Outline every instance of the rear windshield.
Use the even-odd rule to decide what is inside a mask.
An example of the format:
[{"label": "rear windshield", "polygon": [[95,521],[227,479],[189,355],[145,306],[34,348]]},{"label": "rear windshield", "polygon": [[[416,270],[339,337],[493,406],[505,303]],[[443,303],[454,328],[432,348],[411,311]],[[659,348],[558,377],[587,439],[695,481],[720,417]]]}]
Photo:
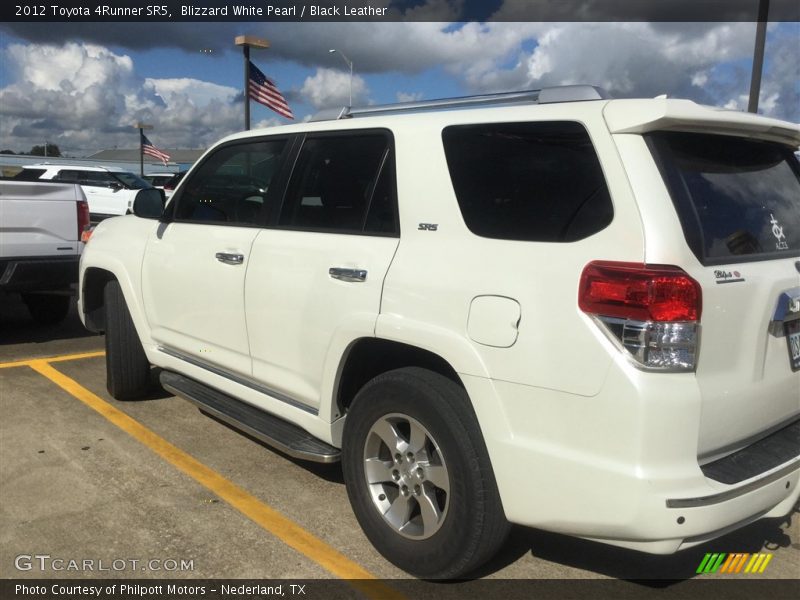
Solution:
[{"label": "rear windshield", "polygon": [[705,264],[720,264],[800,255],[800,170],[791,149],[772,143],[728,136],[675,132],[660,132],[649,135],[648,140],[655,154],[679,215],[687,242],[700,261]]}]

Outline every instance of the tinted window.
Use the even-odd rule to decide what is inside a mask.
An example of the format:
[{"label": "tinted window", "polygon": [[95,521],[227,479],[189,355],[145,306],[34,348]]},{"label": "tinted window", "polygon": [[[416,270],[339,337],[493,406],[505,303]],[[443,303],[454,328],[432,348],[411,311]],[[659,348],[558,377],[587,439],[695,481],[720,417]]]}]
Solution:
[{"label": "tinted window", "polygon": [[74,183],[81,183],[83,178],[82,176],[83,172],[75,170],[70,170],[61,170],[55,175],[53,179],[56,180]]},{"label": "tinted window", "polygon": [[27,181],[33,181],[37,180],[45,173],[46,169],[24,169],[17,174],[12,178],[16,180]]},{"label": "tinted window", "polygon": [[80,174],[80,183],[91,186],[105,187],[109,187],[113,184],[120,184],[110,173],[101,171],[82,171]]},{"label": "tinted window", "polygon": [[274,205],[273,194],[269,194],[270,184],[281,166],[286,145],[285,140],[272,140],[230,145],[221,148],[207,159],[184,185],[176,208],[175,219],[180,220],[221,223],[262,224],[268,220]]},{"label": "tinted window", "polygon": [[776,144],[727,136],[673,132],[661,132],[649,136],[651,146],[655,151],[681,221],[687,241],[697,257],[705,263],[731,262],[732,260],[770,258],[800,254],[800,184],[797,162],[791,150]]},{"label": "tinted window", "polygon": [[612,220],[613,208],[599,162],[586,130],[579,124],[571,122],[488,124],[447,127],[443,133],[444,148],[455,193],[466,225],[474,233],[484,237],[527,241],[568,242],[582,239],[605,228]]},{"label": "tinted window", "polygon": [[112,173],[108,173],[109,177],[123,184],[126,189],[140,189],[152,187],[149,183],[130,172],[116,172]]},{"label": "tinted window", "polygon": [[356,133],[345,136],[328,136],[307,139],[302,148],[288,190],[287,197],[280,219],[281,225],[299,228],[341,232],[359,232],[392,233],[396,231],[393,166],[388,135],[381,133]]},{"label": "tinted window", "polygon": [[163,175],[145,175],[143,179],[150,184],[157,187],[164,187],[162,186],[175,176],[172,174],[165,174]]}]

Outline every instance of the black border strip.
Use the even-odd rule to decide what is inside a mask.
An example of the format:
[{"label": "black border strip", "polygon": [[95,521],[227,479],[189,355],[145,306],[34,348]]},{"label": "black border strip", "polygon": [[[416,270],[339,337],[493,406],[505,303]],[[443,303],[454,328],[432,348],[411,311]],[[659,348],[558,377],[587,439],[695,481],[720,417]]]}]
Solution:
[{"label": "black border strip", "polygon": [[[366,21],[381,22],[402,21],[435,22],[444,21],[561,22],[754,22],[758,20],[759,0],[557,0],[441,0],[435,3],[427,0],[224,0],[13,0],[0,6],[1,20],[11,22],[223,22],[317,22]],[[800,21],[800,4],[794,0],[769,0],[768,20],[774,22]]]}]

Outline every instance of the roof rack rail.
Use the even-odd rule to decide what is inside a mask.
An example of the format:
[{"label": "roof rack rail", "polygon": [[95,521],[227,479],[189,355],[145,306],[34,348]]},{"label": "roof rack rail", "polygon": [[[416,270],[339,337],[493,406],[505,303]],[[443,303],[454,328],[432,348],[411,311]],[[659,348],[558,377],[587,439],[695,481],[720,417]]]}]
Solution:
[{"label": "roof rack rail", "polygon": [[350,107],[346,106],[324,109],[313,116],[310,121],[334,120],[364,116],[442,109],[470,108],[480,106],[496,106],[520,103],[543,104],[606,99],[612,98],[603,88],[590,85],[568,85],[562,86],[548,87],[536,90],[527,90],[408,102],[358,107]]}]

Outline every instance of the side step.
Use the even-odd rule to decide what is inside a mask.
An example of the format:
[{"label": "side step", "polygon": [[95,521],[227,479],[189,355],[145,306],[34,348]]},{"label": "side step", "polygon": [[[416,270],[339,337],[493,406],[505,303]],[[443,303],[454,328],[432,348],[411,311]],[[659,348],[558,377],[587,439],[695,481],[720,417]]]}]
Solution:
[{"label": "side step", "polygon": [[197,405],[201,410],[243,432],[295,458],[322,463],[331,463],[338,462],[342,455],[340,450],[316,438],[301,428],[282,419],[181,375],[168,371],[163,371],[160,375],[160,382],[164,389]]}]

